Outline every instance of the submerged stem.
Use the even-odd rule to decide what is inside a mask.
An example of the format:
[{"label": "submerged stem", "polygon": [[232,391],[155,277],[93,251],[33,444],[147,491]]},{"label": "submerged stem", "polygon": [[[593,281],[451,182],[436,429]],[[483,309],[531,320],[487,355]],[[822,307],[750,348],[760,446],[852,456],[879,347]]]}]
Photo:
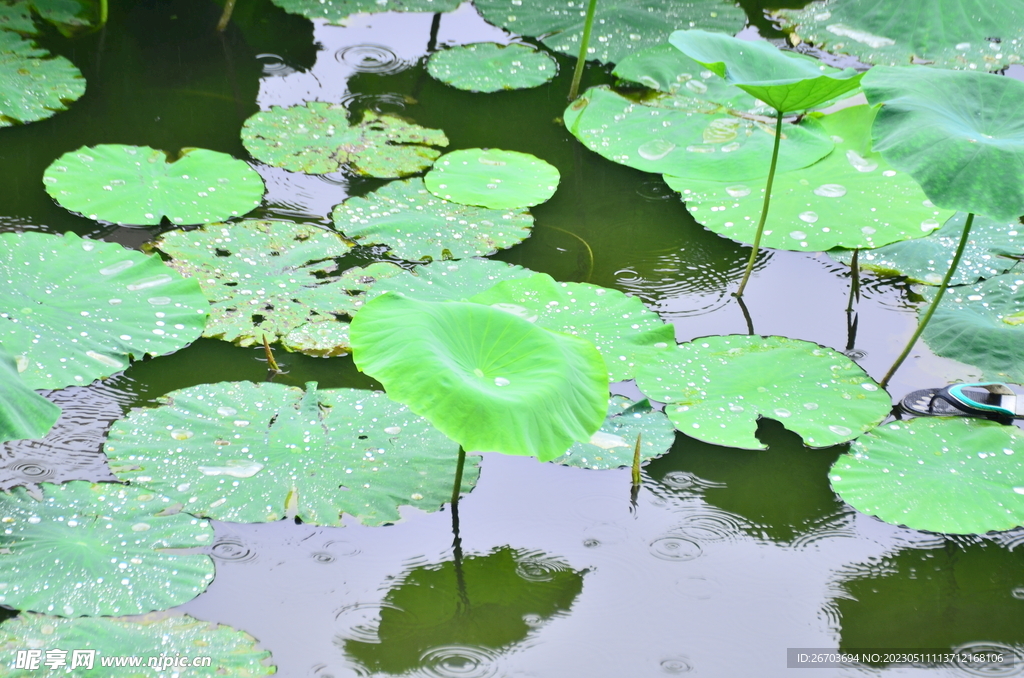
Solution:
[{"label": "submerged stem", "polygon": [[577,97],[578,93],[583,71],[585,65],[587,52],[594,16],[596,9],[597,0],[590,0],[585,18],[585,22],[578,59],[575,69],[568,99],[573,102]]},{"label": "submerged stem", "polygon": [[751,274],[754,266],[769,208],[771,192],[777,163],[780,141],[782,134],[783,111],[778,110],[776,117],[775,137],[771,162],[766,187],[761,216],[756,232],[752,251],[745,272],[735,296],[741,297]]},{"label": "submerged stem", "polygon": [[451,504],[454,566],[455,566],[456,583],[462,605],[462,611],[468,611],[469,603],[463,568],[463,556],[458,509],[466,453],[460,445],[456,473]]},{"label": "submerged stem", "polygon": [[909,354],[940,303],[951,280],[956,270],[967,242],[975,214],[969,212],[960,241],[949,268],[939,287],[934,299],[925,314],[920,320],[917,328],[904,349],[879,384],[883,389],[887,387],[889,381]]},{"label": "submerged stem", "polygon": [[586,249],[589,260],[587,275],[583,282],[589,282],[592,276],[594,267],[594,255],[592,249],[585,239],[578,235],[570,231],[558,227],[545,224],[544,227],[567,234],[580,241]]}]

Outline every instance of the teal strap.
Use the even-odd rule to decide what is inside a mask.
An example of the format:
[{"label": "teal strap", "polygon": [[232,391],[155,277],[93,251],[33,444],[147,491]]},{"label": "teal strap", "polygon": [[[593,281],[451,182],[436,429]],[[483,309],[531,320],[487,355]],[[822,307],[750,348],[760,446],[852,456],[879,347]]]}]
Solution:
[{"label": "teal strap", "polygon": [[[988,382],[986,383],[961,383],[949,387],[948,392],[957,401],[968,407],[984,411],[998,413],[1012,418],[1016,416],[1015,408],[1009,408],[1002,406],[983,403],[974,400],[962,391],[966,388],[982,388],[1001,398],[1000,402],[1006,402],[1008,397],[1012,406],[1017,395],[1003,384],[996,382]],[[1001,392],[987,387],[1001,387]]]}]

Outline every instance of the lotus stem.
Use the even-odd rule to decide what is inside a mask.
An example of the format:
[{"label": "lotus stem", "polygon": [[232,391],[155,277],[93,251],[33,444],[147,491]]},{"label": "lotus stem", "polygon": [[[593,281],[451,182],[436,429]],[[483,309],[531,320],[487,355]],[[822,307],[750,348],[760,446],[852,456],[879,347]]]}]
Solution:
[{"label": "lotus stem", "polygon": [[852,313],[855,300],[859,303],[860,299],[859,261],[858,263],[859,248],[854,248],[851,263],[851,286],[848,304],[847,313]]},{"label": "lotus stem", "polygon": [[909,354],[940,303],[958,266],[967,242],[975,214],[969,212],[960,241],[949,268],[929,308],[919,322],[918,326],[913,335],[900,355],[880,382],[880,386],[885,389],[892,377]]},{"label": "lotus stem", "polygon": [[107,22],[108,16],[108,4],[107,0],[100,0],[100,27],[104,26]]},{"label": "lotus stem", "polygon": [[568,99],[572,101],[577,98],[583,71],[585,65],[590,36],[596,8],[597,0],[590,0],[586,14],[584,27],[577,64],[576,64]]},{"label": "lotus stem", "polygon": [[564,233],[580,241],[587,251],[589,261],[587,274],[583,282],[589,282],[592,276],[594,268],[594,255],[592,249],[585,239],[578,235],[570,231],[557,227],[549,225],[545,225],[545,227]]},{"label": "lotus stem", "polygon": [[458,455],[458,459],[454,484],[451,501],[454,510],[457,510],[456,506],[461,493],[461,488],[466,454],[464,449],[460,446]]},{"label": "lotus stem", "polygon": [[227,25],[230,21],[232,15],[236,0],[226,0],[223,12],[217,25],[217,31],[222,32],[226,29]]},{"label": "lotus stem", "polygon": [[752,251],[745,272],[735,296],[741,297],[753,269],[759,249],[760,242],[769,210],[771,192],[778,158],[780,141],[782,134],[783,111],[777,110],[774,146],[765,192],[761,215],[754,239]]},{"label": "lotus stem", "polygon": [[458,504],[461,493],[461,487],[466,453],[460,444],[451,504],[453,542],[452,544],[457,588],[464,610],[468,610],[469,602],[463,567],[463,556],[458,509]]},{"label": "lotus stem", "polygon": [[642,432],[638,434],[635,446],[632,467],[632,484],[635,489],[641,485],[641,471],[640,467],[641,459],[641,444]]},{"label": "lotus stem", "polygon": [[263,345],[269,369],[275,373],[281,373],[279,366],[275,359],[273,352],[268,342],[266,335],[263,333]]}]

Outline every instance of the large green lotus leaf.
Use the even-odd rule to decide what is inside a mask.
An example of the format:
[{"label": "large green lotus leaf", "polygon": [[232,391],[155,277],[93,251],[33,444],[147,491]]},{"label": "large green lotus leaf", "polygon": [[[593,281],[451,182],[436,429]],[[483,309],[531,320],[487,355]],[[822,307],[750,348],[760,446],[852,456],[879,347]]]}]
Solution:
[{"label": "large green lotus leaf", "polygon": [[668,43],[663,43],[629,55],[615,66],[613,74],[620,78],[641,84],[653,89],[670,94],[700,98],[732,109],[747,110],[758,106],[758,100],[737,87],[731,85]]},{"label": "large green lotus leaf", "polygon": [[859,510],[891,523],[934,532],[968,534],[1007,530],[1024,524],[1024,432],[1014,427],[983,420],[953,417],[920,417],[906,421],[892,422],[855,441],[848,452],[837,459],[830,473],[832,487],[844,500]]},{"label": "large green lotus leaf", "polygon": [[253,157],[269,165],[307,174],[323,174],[335,172],[345,167],[360,175],[384,178],[400,177],[416,174],[430,167],[441,153],[431,146],[447,146],[449,142],[443,131],[421,127],[393,115],[380,115],[368,110],[358,124],[350,125],[345,106],[313,101],[305,105],[286,108],[274,106],[268,111],[258,112],[246,120],[241,133],[243,144]]},{"label": "large green lotus leaf", "polygon": [[85,90],[85,80],[79,70],[69,61],[63,57],[53,56],[12,32],[0,30],[0,127],[40,120],[50,117],[56,112],[66,110],[66,104],[80,98]]},{"label": "large green lotus leaf", "polygon": [[[731,2],[720,0],[600,0],[597,5],[586,58],[606,63],[618,63],[630,54],[664,42],[673,29],[682,26],[698,26],[731,34],[741,30],[746,20],[743,10]],[[547,47],[574,57],[578,56],[584,26],[587,3],[574,0],[523,0],[518,4],[510,4],[508,0],[475,0],[474,5],[487,21],[520,35],[540,38]]]},{"label": "large green lotus leaf", "polygon": [[[771,248],[801,251],[822,251],[837,247],[867,249],[929,234],[952,215],[951,210],[940,210],[930,203],[916,182],[909,175],[892,170],[881,155],[871,150],[870,129],[877,109],[862,104],[819,118],[821,125],[836,143],[835,150],[812,166],[775,174],[769,218],[760,244]],[[750,185],[733,181],[713,181],[665,176],[668,186],[681,193],[689,212],[709,230],[739,242],[752,243],[763,207],[764,181]]]},{"label": "large green lotus leaf", "polygon": [[548,274],[538,273],[531,277],[501,282],[480,294],[470,297],[471,301],[512,313],[549,330],[577,336],[592,343],[603,356],[610,382],[632,379],[638,365],[651,360],[655,354],[675,343],[674,326],[664,323],[656,313],[647,309],[639,298],[627,295],[617,290],[585,283],[557,282]]},{"label": "large green lotus leaf", "polygon": [[0,346],[0,442],[12,440],[37,439],[43,438],[56,422],[61,413],[61,408],[26,386],[19,375],[15,359]]},{"label": "large green lotus leaf", "polygon": [[439,260],[407,270],[376,282],[364,296],[367,301],[386,292],[398,292],[406,296],[423,301],[463,301],[490,288],[499,282],[533,276],[535,272],[520,266],[490,259],[466,259],[458,261],[443,261]]},{"label": "large green lotus leaf", "polygon": [[45,498],[37,502],[25,488],[15,488],[0,499],[5,528],[0,536],[3,570],[0,580],[0,603],[13,608],[70,617],[81,616],[132,615],[171,608],[191,600],[205,590],[214,577],[214,565],[209,555],[173,552],[210,544],[214,533],[208,522],[177,510],[171,500],[144,488],[105,483],[74,481],[62,485],[40,484]]},{"label": "large green lotus leaf", "polygon": [[850,68],[841,70],[825,66],[822,62],[799,53],[783,52],[768,42],[740,40],[725,34],[695,29],[673,32],[669,38],[670,43],[691,58],[778,111],[802,111],[824,103],[858,87],[863,74]]},{"label": "large green lotus leaf", "polygon": [[0,30],[9,31],[25,34],[34,34],[38,31],[33,21],[30,3],[26,0],[12,2],[8,1],[0,5]]},{"label": "large green lotus leaf", "polygon": [[1019,176],[1024,163],[1024,82],[992,74],[916,67],[894,68],[872,67],[862,84],[870,104],[885,103],[874,122],[873,133],[874,148],[881,153],[895,169],[909,173],[922,187],[932,202],[942,208],[987,215],[1007,222],[1024,214],[1024,185]]},{"label": "large green lotus leaf", "polygon": [[1024,8],[1014,0],[919,0],[912,2],[897,0],[829,0],[824,2],[814,2],[800,10],[782,10],[778,12],[786,29],[793,29],[801,39],[825,50],[853,55],[865,63],[896,66],[914,63],[932,63],[941,68],[995,71],[1020,61],[1024,44]]},{"label": "large green lotus leaf", "polygon": [[583,574],[561,560],[539,552],[531,552],[502,547],[484,555],[469,555],[458,564],[452,561],[416,568],[400,576],[400,582],[386,593],[375,628],[359,629],[373,639],[343,639],[344,653],[367,669],[358,675],[489,676],[490,663],[472,664],[480,653],[489,658],[510,650],[536,632],[537,627],[557,617],[567,615],[583,587]]},{"label": "large green lotus leaf", "polygon": [[83,239],[71,232],[62,237],[39,233],[0,233],[0,344],[14,357],[24,382],[31,389],[49,389],[86,384],[126,369],[132,358],[171,353],[189,344],[201,335],[210,308],[195,281],[184,279],[156,256],[147,256],[114,243]]},{"label": "large green lotus leaf", "polygon": [[[304,390],[272,383],[224,382],[191,387],[170,393],[158,408],[136,409],[112,426],[105,449],[116,476],[172,497],[197,515],[234,522],[268,522],[294,515],[306,523],[338,526],[346,513],[371,526],[399,521],[401,505],[435,511],[451,497],[459,447],[423,419],[379,392],[351,389],[318,390],[312,381]],[[477,466],[470,464],[463,478],[463,492],[469,492],[476,482]]]},{"label": "large green lotus leaf", "polygon": [[353,14],[364,13],[397,12],[429,12],[433,13],[454,11],[460,4],[460,0],[331,0],[325,3],[318,0],[271,0],[278,6],[288,12],[312,19],[323,19],[333,25],[345,25],[349,16]]},{"label": "large green lotus leaf", "polygon": [[515,43],[504,45],[493,43],[476,43],[454,47],[433,53],[426,64],[431,76],[458,89],[476,92],[492,92],[537,87],[551,80],[558,72],[557,62],[548,55],[527,45]]},{"label": "large green lotus leaf", "polygon": [[[1020,272],[1012,271],[1006,274],[993,277],[973,286],[956,288],[945,295],[922,336],[927,345],[938,355],[954,359],[981,369],[989,380],[1024,383],[1024,353],[1020,350],[1024,342],[1024,281]],[[924,294],[930,298],[935,292],[930,287]]]},{"label": "large green lotus leaf", "polygon": [[259,174],[246,163],[223,153],[203,149],[185,148],[175,161],[163,151],[145,147],[105,144],[64,153],[44,171],[43,182],[49,195],[63,207],[93,219],[128,225],[158,225],[165,216],[176,225],[207,223],[245,214],[261,204],[265,186]]},{"label": "large green lotus leaf", "polygon": [[892,406],[889,396],[849,358],[833,350],[809,342],[781,337],[734,335],[701,338],[678,346],[677,350],[658,354],[655,360],[637,369],[637,385],[647,397],[666,403],[666,413],[679,430],[692,437],[718,445],[748,449],[766,449],[754,435],[759,417],[774,419],[802,437],[807,446],[821,448],[846,442],[877,426],[890,412]]},{"label": "large green lotus leaf", "polygon": [[461,258],[487,255],[512,246],[529,237],[534,220],[526,209],[499,210],[450,202],[434,195],[427,190],[421,178],[390,182],[365,196],[350,198],[335,207],[332,214],[335,227],[359,244],[385,244],[394,256],[411,261],[426,259]]},{"label": "large green lotus leaf", "polygon": [[[567,129],[588,148],[608,159],[643,171],[697,179],[739,181],[767,177],[774,143],[774,126],[767,125],[763,116],[748,112],[738,112],[718,104],[688,96],[668,96],[639,103],[617,94],[604,86],[590,89],[565,110],[564,119]],[[807,166],[827,155],[835,145],[810,118],[800,125],[785,125],[777,170],[783,172]]]},{"label": "large green lotus leaf", "polygon": [[546,462],[563,454],[574,441],[588,441],[603,423],[607,409],[608,381],[604,361],[593,345],[583,339],[545,330],[516,315],[474,303],[418,301],[395,294],[385,294],[365,304],[353,320],[350,333],[356,367],[383,383],[390,397],[431,420],[433,424],[468,451],[490,451],[530,456]]},{"label": "large green lotus leaf", "polygon": [[565,454],[553,461],[558,464],[588,469],[611,469],[632,465],[638,436],[640,438],[641,460],[646,461],[662,456],[669,451],[675,440],[675,429],[664,413],[654,410],[646,399],[637,404],[623,396],[611,396],[604,425],[586,442],[575,442]]},{"label": "large green lotus leaf", "polygon": [[[275,341],[296,331],[305,329],[321,336],[311,353],[323,355],[334,350],[345,352],[348,344],[328,346],[322,341],[329,336],[341,342],[344,336],[334,332],[323,333],[324,325],[306,329],[307,324],[334,322],[338,333],[346,328],[340,318],[355,313],[360,296],[379,276],[400,274],[401,268],[388,264],[375,265],[373,271],[357,268],[338,275],[335,259],[347,253],[352,247],[337,234],[314,226],[272,221],[244,221],[234,224],[210,224],[191,231],[173,231],[165,234],[153,245],[171,257],[169,264],[185,275],[197,279],[211,304],[211,316],[203,336],[218,338],[245,346],[262,343],[263,337]],[[299,351],[308,343],[293,336],[288,343]]]},{"label": "large green lotus leaf", "polygon": [[499,209],[514,209],[532,206],[545,202],[554,194],[560,179],[558,169],[541,159],[525,153],[495,149],[465,149],[449,153],[438,159],[433,168],[424,177],[426,188],[437,196],[453,202]]},{"label": "large green lotus leaf", "polygon": [[[905,276],[911,281],[933,285],[940,284],[951,263],[963,232],[966,214],[960,211],[946,222],[943,226],[928,237],[894,243],[874,250],[861,252],[857,262],[861,268],[875,271],[882,274]],[[951,281],[953,285],[972,284],[980,280],[1004,273],[1013,268],[1024,249],[1024,229],[1019,221],[996,220],[983,216],[976,216],[959,265]],[[852,252],[848,250],[835,250],[828,253],[832,258],[847,264],[852,262]]]},{"label": "large green lotus leaf", "polygon": [[[224,676],[230,678],[249,678],[276,674],[276,667],[269,663],[271,656],[269,651],[259,649],[257,642],[251,635],[228,626],[211,623],[183,615],[140,621],[102,617],[67,619],[28,613],[24,613],[0,623],[0,646],[13,649],[36,648],[66,650],[65,665],[60,670],[60,675],[87,678],[98,675],[97,670],[118,678],[156,678],[171,675],[166,669],[145,666],[149,657],[187,657],[189,661],[208,656],[212,662],[206,672],[193,671],[191,667],[173,667],[174,675],[191,676]],[[104,658],[133,657],[143,657],[143,666],[136,669],[101,668]],[[35,678],[39,671],[13,668],[13,662],[0,670],[0,676],[7,678]],[[93,650],[92,665],[87,668],[83,663],[75,664],[75,651]]]}]

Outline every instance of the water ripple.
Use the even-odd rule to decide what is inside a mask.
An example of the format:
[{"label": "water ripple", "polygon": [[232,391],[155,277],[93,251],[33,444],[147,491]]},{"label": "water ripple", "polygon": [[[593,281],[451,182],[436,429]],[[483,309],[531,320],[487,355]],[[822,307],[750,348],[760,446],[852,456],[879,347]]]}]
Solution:
[{"label": "water ripple", "polygon": [[381,74],[395,74],[411,66],[409,62],[402,60],[389,48],[385,46],[372,44],[349,45],[335,52],[335,57],[337,61],[346,65],[358,72]]}]

